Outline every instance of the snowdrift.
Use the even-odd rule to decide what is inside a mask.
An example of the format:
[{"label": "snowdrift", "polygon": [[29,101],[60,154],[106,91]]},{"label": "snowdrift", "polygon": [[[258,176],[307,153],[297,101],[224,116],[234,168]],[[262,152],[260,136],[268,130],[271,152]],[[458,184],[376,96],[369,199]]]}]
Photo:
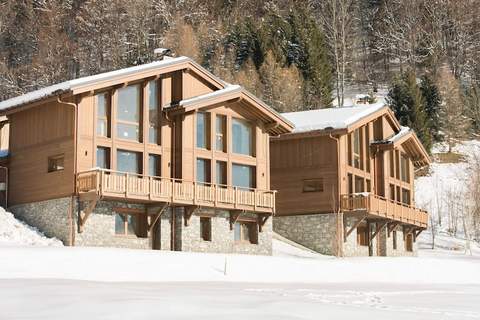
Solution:
[{"label": "snowdrift", "polygon": [[14,246],[23,245],[32,246],[62,246],[62,242],[55,238],[48,238],[35,228],[32,227],[16,219],[13,214],[0,207],[0,245],[3,246],[9,245]]}]

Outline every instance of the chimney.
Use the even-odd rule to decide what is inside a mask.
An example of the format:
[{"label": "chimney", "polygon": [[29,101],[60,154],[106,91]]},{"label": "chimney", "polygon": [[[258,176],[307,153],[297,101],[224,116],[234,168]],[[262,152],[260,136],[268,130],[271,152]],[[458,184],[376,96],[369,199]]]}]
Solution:
[{"label": "chimney", "polygon": [[170,58],[171,50],[167,48],[157,48],[155,49],[154,50],[154,54],[157,58],[157,60],[162,60]]}]

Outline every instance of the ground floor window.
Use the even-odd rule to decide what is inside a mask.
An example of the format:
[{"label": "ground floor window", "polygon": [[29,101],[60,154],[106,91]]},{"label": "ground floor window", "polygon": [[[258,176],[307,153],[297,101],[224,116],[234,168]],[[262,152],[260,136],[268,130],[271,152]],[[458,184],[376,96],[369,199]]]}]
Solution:
[{"label": "ground floor window", "polygon": [[357,244],[361,246],[368,246],[368,230],[366,225],[362,225],[364,226],[358,226],[357,229]]},{"label": "ground floor window", "polygon": [[241,222],[236,222],[234,228],[234,240],[237,242],[246,242],[254,244],[258,244],[258,230],[257,225],[255,222],[251,222],[239,221]]},{"label": "ground floor window", "polygon": [[124,236],[131,235],[136,236],[136,216],[131,214],[116,213],[115,216],[115,234],[118,235],[126,235]]},{"label": "ground floor window", "polygon": [[393,240],[393,249],[396,250],[397,250],[397,232],[395,229],[392,234]]},{"label": "ground floor window", "polygon": [[413,235],[411,234],[407,234],[405,241],[405,250],[408,252],[413,252]]},{"label": "ground floor window", "polygon": [[203,239],[205,241],[211,241],[211,218],[207,217],[200,217],[200,233],[201,239]]}]

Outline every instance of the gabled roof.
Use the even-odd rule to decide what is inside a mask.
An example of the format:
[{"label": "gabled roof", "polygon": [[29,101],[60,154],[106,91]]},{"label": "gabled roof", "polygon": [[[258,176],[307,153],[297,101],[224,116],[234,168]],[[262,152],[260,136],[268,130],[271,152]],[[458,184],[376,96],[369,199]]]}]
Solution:
[{"label": "gabled roof", "polygon": [[167,58],[163,60],[136,66],[121,69],[80,78],[67,81],[37,90],[0,102],[0,114],[4,114],[10,110],[20,106],[63,94],[77,94],[113,85],[124,82],[127,77],[130,81],[147,77],[152,76],[160,72],[165,73],[185,68],[189,68],[209,79],[212,84],[219,89],[224,88],[227,84],[203,68],[191,59],[183,56],[176,58]]},{"label": "gabled roof", "polygon": [[[387,107],[383,101],[372,104],[364,104],[345,107],[333,108],[329,108],[297,112],[283,113],[282,115],[293,123],[296,126],[292,133],[301,133],[305,132],[326,130],[330,131],[335,130],[343,130],[350,131],[356,127],[364,123],[360,120],[364,120],[378,113],[388,113],[392,116],[391,110]],[[393,115],[390,120],[398,127],[400,126]]]},{"label": "gabled roof", "polygon": [[224,88],[213,92],[179,101],[177,104],[164,107],[171,113],[185,113],[214,106],[229,101],[235,101],[248,107],[248,112],[254,115],[257,119],[262,121],[267,124],[266,128],[269,133],[273,135],[288,133],[292,131],[294,127],[292,123],[262,101],[239,85],[228,85]]}]

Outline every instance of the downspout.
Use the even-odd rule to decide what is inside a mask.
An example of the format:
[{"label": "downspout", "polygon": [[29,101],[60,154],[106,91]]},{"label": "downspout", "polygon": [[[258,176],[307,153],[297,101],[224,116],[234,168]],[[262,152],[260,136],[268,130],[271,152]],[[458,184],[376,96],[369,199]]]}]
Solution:
[{"label": "downspout", "polygon": [[[171,178],[174,178],[175,176],[176,148],[175,150],[176,145],[175,140],[176,142],[176,124],[174,120],[169,116],[168,112],[165,112],[165,119],[172,125],[171,146],[171,166],[170,164],[171,172]],[[171,237],[170,241],[171,251],[175,251],[175,239],[176,215],[176,211],[175,207],[171,206]],[[172,182],[173,184],[173,179]]]},{"label": "downspout", "polygon": [[336,240],[336,257],[343,257],[344,255],[343,249],[344,237],[344,227],[345,229],[343,218],[343,213],[341,210],[341,185],[342,181],[340,163],[340,142],[339,138],[334,137],[330,131],[329,138],[333,139],[336,143],[337,163],[337,208],[335,208],[337,212],[337,221],[336,225],[337,229],[336,231],[337,235]]},{"label": "downspout", "polygon": [[[74,194],[71,198],[71,203],[68,217],[70,226],[70,236],[69,245],[74,246],[75,242],[75,236],[73,221],[73,216],[75,209],[75,195],[77,191],[76,188],[77,166],[77,154],[78,142],[77,138],[78,126],[78,107],[77,103],[68,102],[62,101],[60,96],[57,97],[57,102],[60,104],[68,105],[74,108],[74,130],[73,134],[74,144],[73,156],[74,160],[74,181],[73,188]],[[73,100],[76,100],[75,96]]]}]

